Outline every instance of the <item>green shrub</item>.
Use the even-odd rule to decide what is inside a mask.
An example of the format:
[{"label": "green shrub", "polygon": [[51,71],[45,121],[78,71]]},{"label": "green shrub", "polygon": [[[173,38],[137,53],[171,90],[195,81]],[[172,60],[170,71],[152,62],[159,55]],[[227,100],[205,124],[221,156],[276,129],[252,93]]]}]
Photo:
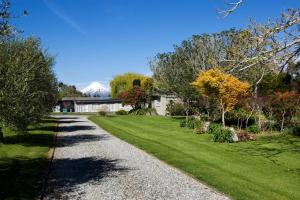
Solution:
[{"label": "green shrub", "polygon": [[220,124],[216,123],[211,123],[208,127],[207,133],[210,134],[212,134],[216,132],[220,129],[224,127]]},{"label": "green shrub", "polygon": [[300,126],[294,125],[287,127],[285,130],[286,133],[295,135],[296,136],[300,136]]},{"label": "green shrub", "polygon": [[131,110],[129,113],[133,115],[157,115],[157,113],[155,109],[153,108],[138,108],[140,109]]},{"label": "green shrub", "polygon": [[117,115],[127,115],[129,113],[127,111],[123,110],[119,110],[114,113]]},{"label": "green shrub", "polygon": [[186,127],[187,126],[187,122],[186,119],[182,120],[180,123],[180,127]]},{"label": "green shrub", "polygon": [[256,134],[261,132],[261,128],[260,130],[259,126],[255,125],[250,125],[252,126],[248,126],[246,130],[248,130],[246,131],[252,133]]},{"label": "green shrub", "polygon": [[107,116],[107,112],[103,111],[100,111],[99,110],[98,115],[103,116]]},{"label": "green shrub", "polygon": [[194,132],[194,133],[198,134],[202,134],[205,133],[204,128],[204,122],[201,120],[197,120],[195,125]]},{"label": "green shrub", "polygon": [[213,136],[213,140],[214,142],[227,143],[232,143],[233,141],[232,134],[231,130],[230,130],[226,128],[223,127],[221,128],[214,129]]},{"label": "green shrub", "polygon": [[172,101],[170,101],[170,102],[167,106],[166,110],[168,114],[168,115],[175,116],[182,116],[186,115],[184,105],[181,103],[176,103]]}]

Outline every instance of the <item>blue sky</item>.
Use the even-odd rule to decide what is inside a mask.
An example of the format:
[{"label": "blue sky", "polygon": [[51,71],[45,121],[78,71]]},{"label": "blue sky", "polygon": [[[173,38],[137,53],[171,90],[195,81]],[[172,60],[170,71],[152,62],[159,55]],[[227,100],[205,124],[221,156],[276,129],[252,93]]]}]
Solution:
[{"label": "blue sky", "polygon": [[55,71],[58,79],[69,84],[75,84],[78,88],[82,88],[93,81],[98,81],[108,85],[110,80],[116,75],[126,72],[133,72],[151,75],[148,63],[157,53],[172,51],[173,45],[179,43],[195,34],[218,32],[233,27],[241,28],[249,25],[249,17],[259,22],[277,17],[285,9],[292,7],[299,7],[300,0],[245,0],[245,4],[231,15],[224,19],[218,18],[215,10],[225,8],[224,0],[12,0],[12,9],[15,14],[21,13],[25,9],[29,11],[29,16],[14,20],[13,23],[20,29],[24,31],[23,35],[27,36],[31,35],[40,37],[45,48],[56,57]]}]

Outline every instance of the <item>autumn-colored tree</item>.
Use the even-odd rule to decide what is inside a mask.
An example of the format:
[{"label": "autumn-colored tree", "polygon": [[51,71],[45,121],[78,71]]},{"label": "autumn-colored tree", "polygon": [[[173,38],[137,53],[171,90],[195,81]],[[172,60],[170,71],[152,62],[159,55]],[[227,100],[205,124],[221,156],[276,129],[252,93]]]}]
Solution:
[{"label": "autumn-colored tree", "polygon": [[287,91],[285,92],[276,92],[272,99],[271,100],[271,106],[274,113],[274,116],[277,121],[281,123],[280,128],[281,132],[283,131],[284,127],[284,125],[290,121],[294,115],[299,109],[300,101],[300,95],[294,92],[291,92]]},{"label": "autumn-colored tree", "polygon": [[124,105],[130,105],[134,110],[140,108],[145,104],[147,95],[146,94],[144,90],[140,87],[138,86],[134,86],[134,87],[126,91],[121,93],[119,96],[119,97]]},{"label": "autumn-colored tree", "polygon": [[200,72],[196,80],[191,84],[196,87],[201,95],[205,96],[212,100],[217,102],[222,113],[222,122],[225,127],[225,116],[226,112],[230,112],[237,104],[239,99],[248,95],[250,86],[247,82],[243,82],[231,75],[225,73],[218,69],[211,69],[207,71]]}]

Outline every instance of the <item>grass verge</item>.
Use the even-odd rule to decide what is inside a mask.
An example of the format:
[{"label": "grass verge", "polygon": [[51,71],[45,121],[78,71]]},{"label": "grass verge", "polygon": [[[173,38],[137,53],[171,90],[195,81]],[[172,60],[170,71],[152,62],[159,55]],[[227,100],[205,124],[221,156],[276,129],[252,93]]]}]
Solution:
[{"label": "grass verge", "polygon": [[56,130],[57,122],[53,119],[47,119],[35,127],[30,127],[28,133],[26,134],[19,135],[12,131],[6,130],[5,133],[4,144],[0,144],[0,199],[37,199],[41,188],[42,180],[48,166],[48,151],[53,144],[54,134]]},{"label": "grass verge", "polygon": [[258,137],[257,141],[240,143],[226,144],[215,143],[211,141],[211,135],[194,135],[190,129],[180,128],[178,119],[173,119],[168,117],[152,116],[120,116],[108,117],[90,116],[91,120],[109,132],[123,140],[128,142],[166,162],[186,172],[195,178],[209,185],[226,194],[234,199],[266,199],[275,200],[300,199],[300,138],[287,135]]}]

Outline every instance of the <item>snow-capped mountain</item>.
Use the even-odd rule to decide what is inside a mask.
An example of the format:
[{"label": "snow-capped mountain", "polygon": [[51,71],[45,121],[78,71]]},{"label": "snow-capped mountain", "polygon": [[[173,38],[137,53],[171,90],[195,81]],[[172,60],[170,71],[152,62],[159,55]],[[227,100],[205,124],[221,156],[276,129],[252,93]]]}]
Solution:
[{"label": "snow-capped mountain", "polygon": [[81,90],[82,93],[89,96],[108,97],[110,96],[110,91],[107,87],[102,84],[98,82],[94,82],[92,83],[88,86]]}]

